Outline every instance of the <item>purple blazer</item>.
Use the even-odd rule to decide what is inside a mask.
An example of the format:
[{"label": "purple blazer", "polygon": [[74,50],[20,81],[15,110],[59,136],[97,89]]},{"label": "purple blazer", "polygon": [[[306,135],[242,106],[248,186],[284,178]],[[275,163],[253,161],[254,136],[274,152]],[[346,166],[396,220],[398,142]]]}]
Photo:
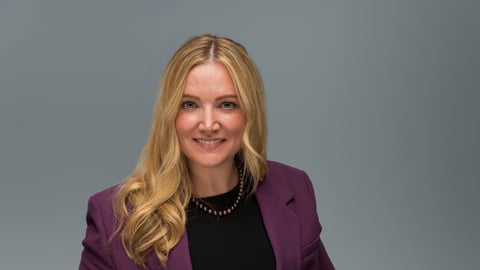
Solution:
[{"label": "purple blazer", "polygon": [[[317,216],[314,191],[311,182],[305,172],[283,164],[269,161],[269,169],[264,179],[259,185],[255,193],[262,216],[264,224],[274,252],[277,270],[313,269],[324,270],[330,270],[334,268],[319,237],[322,229]],[[115,186],[93,195],[89,200],[88,204],[86,236],[82,243],[84,247],[81,257],[79,270],[95,269],[142,270],[126,254],[119,240],[115,239],[108,247],[107,242],[115,228],[115,220],[112,209],[112,198],[115,193]],[[192,270],[186,232],[178,244],[170,251],[167,263],[168,270]],[[147,269],[158,270],[163,270],[155,254],[151,252],[147,257]]]}]

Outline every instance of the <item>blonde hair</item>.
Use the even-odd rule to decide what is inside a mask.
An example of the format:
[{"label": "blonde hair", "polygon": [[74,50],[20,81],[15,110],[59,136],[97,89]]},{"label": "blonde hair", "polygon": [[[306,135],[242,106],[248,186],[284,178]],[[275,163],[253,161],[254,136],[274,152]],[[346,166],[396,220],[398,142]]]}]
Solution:
[{"label": "blonde hair", "polygon": [[266,114],[263,84],[256,66],[242,45],[230,39],[207,34],[192,38],[182,45],[169,61],[161,80],[152,119],[150,134],[134,171],[130,177],[119,186],[114,208],[119,224],[111,239],[118,234],[126,253],[137,264],[145,268],[145,256],[153,250],[162,264],[166,265],[168,253],[180,240],[185,232],[186,216],[185,209],[191,197],[191,186],[187,160],[180,148],[175,127],[175,121],[188,74],[193,67],[212,60],[223,64],[230,73],[236,89],[240,105],[246,119],[241,150],[236,156],[243,164],[244,170],[249,176],[252,193],[267,171],[266,154]]}]

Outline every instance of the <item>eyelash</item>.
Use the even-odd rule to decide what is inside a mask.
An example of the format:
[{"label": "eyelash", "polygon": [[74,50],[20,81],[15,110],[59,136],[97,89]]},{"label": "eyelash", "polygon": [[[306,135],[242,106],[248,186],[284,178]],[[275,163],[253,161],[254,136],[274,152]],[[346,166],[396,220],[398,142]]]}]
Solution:
[{"label": "eyelash", "polygon": [[186,102],[182,102],[181,107],[184,109],[191,109],[199,107],[194,103],[196,102],[188,101],[184,101]]},{"label": "eyelash", "polygon": [[[237,106],[238,105],[233,102],[222,102],[220,105],[221,108],[225,109],[230,109],[228,110],[235,109],[237,107]],[[225,105],[229,106],[226,108]]]},{"label": "eyelash", "polygon": [[[234,102],[222,102],[221,104],[220,102],[219,108],[228,110],[232,110],[238,107],[238,105]],[[181,103],[181,108],[186,109],[193,109],[198,108],[198,106],[195,102],[191,101],[186,101]]]}]

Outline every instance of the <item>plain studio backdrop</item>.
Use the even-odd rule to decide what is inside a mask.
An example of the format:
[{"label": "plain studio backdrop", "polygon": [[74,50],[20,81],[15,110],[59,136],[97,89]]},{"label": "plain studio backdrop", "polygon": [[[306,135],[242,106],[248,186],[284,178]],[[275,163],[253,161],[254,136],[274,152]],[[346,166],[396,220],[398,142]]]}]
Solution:
[{"label": "plain studio backdrop", "polygon": [[5,270],[44,269],[77,269],[85,230],[85,216],[88,197],[95,192],[120,182],[132,171],[147,136],[159,79],[170,56],[187,38],[207,32],[231,37],[245,45],[259,67],[265,81],[269,119],[269,158],[306,170],[314,183],[320,220],[324,227],[322,237],[336,269],[437,269],[478,269],[480,259],[480,2],[475,0],[328,0],[324,1],[250,0],[235,1],[57,0],[0,0],[0,268]]}]

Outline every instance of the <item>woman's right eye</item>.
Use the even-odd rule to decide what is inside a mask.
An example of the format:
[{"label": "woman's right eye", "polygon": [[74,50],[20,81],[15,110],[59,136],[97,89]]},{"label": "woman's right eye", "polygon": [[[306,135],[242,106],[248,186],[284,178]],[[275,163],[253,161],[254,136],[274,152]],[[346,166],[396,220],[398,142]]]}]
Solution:
[{"label": "woman's right eye", "polygon": [[182,108],[187,109],[192,109],[197,107],[197,106],[194,102],[188,101],[184,102],[181,105]]}]

